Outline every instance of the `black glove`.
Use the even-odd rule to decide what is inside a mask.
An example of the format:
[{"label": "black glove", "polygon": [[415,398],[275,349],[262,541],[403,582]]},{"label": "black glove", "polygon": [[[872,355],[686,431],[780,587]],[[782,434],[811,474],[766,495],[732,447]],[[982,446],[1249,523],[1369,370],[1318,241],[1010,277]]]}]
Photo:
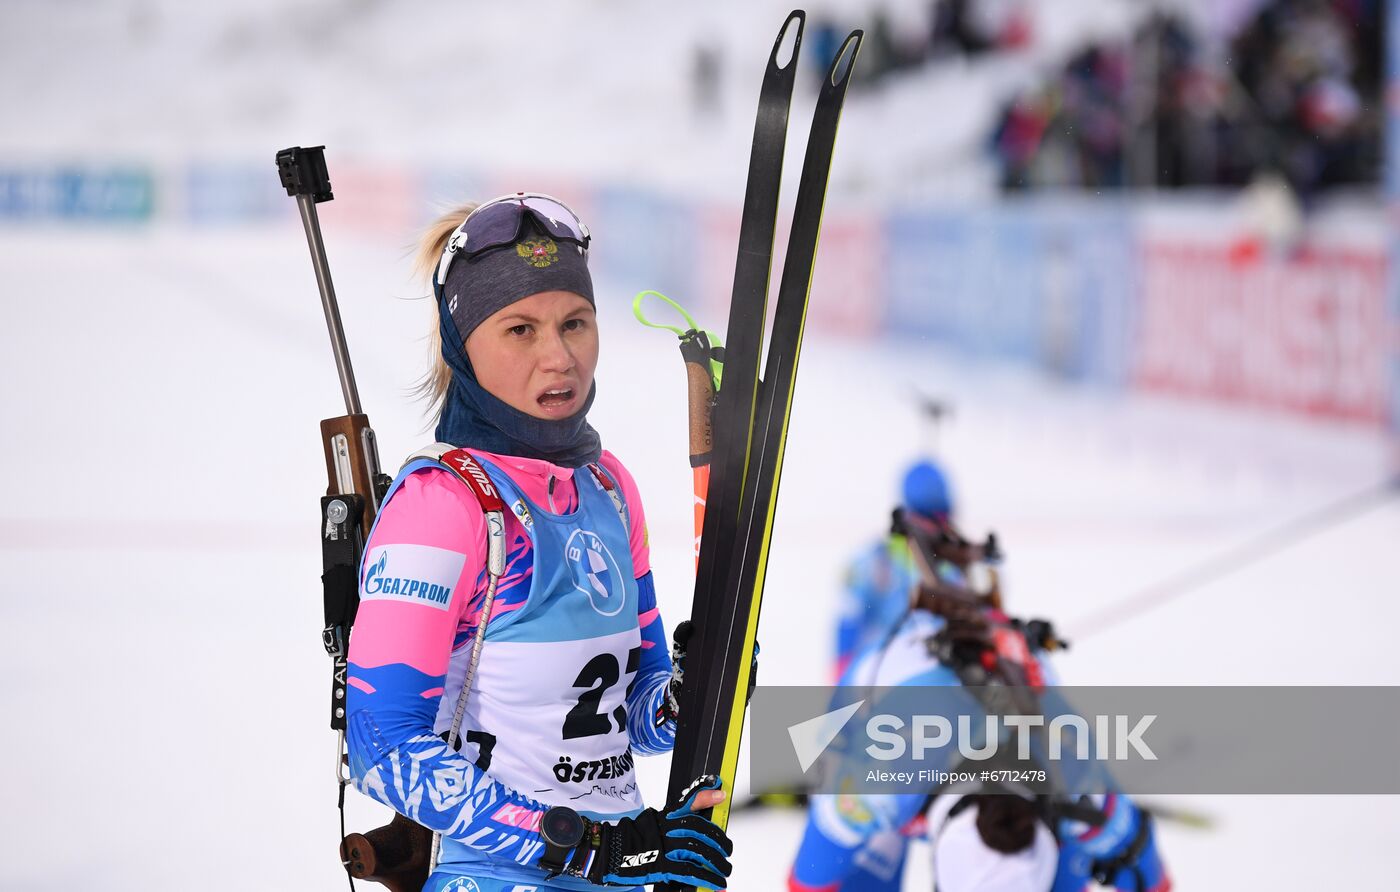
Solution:
[{"label": "black glove", "polygon": [[732,868],[727,856],[732,852],[732,842],[718,826],[692,811],[695,796],[702,791],[720,788],[720,780],[711,774],[697,779],[661,812],[648,808],[634,818],[624,818],[615,824],[589,822],[584,838],[571,858],[568,873],[601,885],[635,886],[671,882],[723,891]]},{"label": "black glove", "polygon": [[[684,620],[676,626],[673,632],[673,644],[671,678],[664,696],[655,716],[655,726],[659,727],[669,721],[675,722],[679,715],[679,692],[684,679],[684,667],[688,644],[693,632],[693,623],[689,620]],[[746,706],[751,697],[756,686],[759,646],[757,640],[752,658],[750,676],[746,693]]]}]

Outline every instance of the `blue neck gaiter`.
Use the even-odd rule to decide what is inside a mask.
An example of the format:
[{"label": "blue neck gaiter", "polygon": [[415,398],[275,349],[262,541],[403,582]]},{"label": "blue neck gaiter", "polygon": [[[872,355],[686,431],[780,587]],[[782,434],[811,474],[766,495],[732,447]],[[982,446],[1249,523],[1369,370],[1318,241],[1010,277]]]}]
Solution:
[{"label": "blue neck gaiter", "polygon": [[596,394],[596,384],[592,385],[581,410],[569,418],[553,420],[535,418],[508,405],[485,390],[478,382],[455,325],[441,300],[437,300],[444,358],[453,373],[436,431],[436,440],[460,447],[468,447],[498,454],[545,460],[564,467],[576,468],[598,460],[602,452],[599,434],[587,423],[587,414]]}]

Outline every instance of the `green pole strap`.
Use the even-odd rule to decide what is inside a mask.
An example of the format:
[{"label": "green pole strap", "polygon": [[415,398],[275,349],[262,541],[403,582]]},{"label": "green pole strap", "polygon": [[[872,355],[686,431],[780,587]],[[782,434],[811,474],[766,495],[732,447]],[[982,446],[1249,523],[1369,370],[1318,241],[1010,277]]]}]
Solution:
[{"label": "green pole strap", "polygon": [[[690,331],[699,331],[699,325],[691,315],[678,302],[655,290],[643,290],[634,297],[633,306],[633,312],[638,321],[645,326],[670,331],[682,338],[686,337]],[[643,315],[642,304],[648,296],[653,296],[659,299],[677,311],[688,325],[685,329],[676,326],[663,324],[650,321]]]},{"label": "green pole strap", "polygon": [[[642,325],[671,332],[684,342],[703,332],[707,339],[710,347],[710,371],[715,391],[719,390],[722,374],[722,360],[715,358],[722,348],[718,334],[710,330],[702,329],[696,321],[682,305],[665,295],[655,290],[643,290],[634,297],[633,308],[634,315]],[[642,305],[648,296],[654,296],[670,306],[683,318],[688,328],[650,321],[643,313]]]}]

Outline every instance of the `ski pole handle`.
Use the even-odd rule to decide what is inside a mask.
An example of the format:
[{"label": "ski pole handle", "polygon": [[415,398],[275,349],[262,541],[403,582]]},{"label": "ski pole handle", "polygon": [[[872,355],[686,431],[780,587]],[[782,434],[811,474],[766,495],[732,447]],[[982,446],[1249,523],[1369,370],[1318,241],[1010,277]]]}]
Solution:
[{"label": "ski pole handle", "polygon": [[[724,353],[718,335],[703,329],[688,311],[676,301],[655,290],[645,290],[634,295],[633,312],[639,322],[648,327],[669,331],[678,336],[687,376],[688,408],[689,457],[693,472],[694,502],[694,549],[697,569],[708,494],[713,446],[712,418],[717,392],[721,385]],[[651,321],[643,312],[643,302],[650,297],[654,297],[675,310],[684,321],[684,326]]]},{"label": "ski pole handle", "polygon": [[681,341],[680,347],[687,375],[689,434],[689,454],[692,467],[710,464],[713,447],[712,412],[715,400],[715,390],[711,370],[711,350],[707,336],[703,331],[693,331]]},{"label": "ski pole handle", "polygon": [[324,145],[309,148],[293,147],[277,152],[276,162],[282,184],[289,195],[296,198],[309,247],[348,415],[361,415],[362,411],[321,233],[316,203],[333,199],[324,153]]},{"label": "ski pole handle", "polygon": [[682,336],[680,347],[687,375],[688,403],[689,457],[693,475],[694,507],[694,550],[697,567],[707,501],[713,445],[712,416],[716,395],[712,361],[715,354],[706,332],[693,329]]}]

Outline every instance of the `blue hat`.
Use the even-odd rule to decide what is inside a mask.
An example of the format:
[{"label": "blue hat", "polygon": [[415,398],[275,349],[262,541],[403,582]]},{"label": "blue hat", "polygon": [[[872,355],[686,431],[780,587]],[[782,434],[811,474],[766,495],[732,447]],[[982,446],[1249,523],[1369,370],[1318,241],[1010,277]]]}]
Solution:
[{"label": "blue hat", "polygon": [[929,518],[948,519],[953,512],[953,501],[950,486],[942,470],[932,461],[923,460],[912,465],[905,473],[902,486],[902,502],[907,510]]}]

